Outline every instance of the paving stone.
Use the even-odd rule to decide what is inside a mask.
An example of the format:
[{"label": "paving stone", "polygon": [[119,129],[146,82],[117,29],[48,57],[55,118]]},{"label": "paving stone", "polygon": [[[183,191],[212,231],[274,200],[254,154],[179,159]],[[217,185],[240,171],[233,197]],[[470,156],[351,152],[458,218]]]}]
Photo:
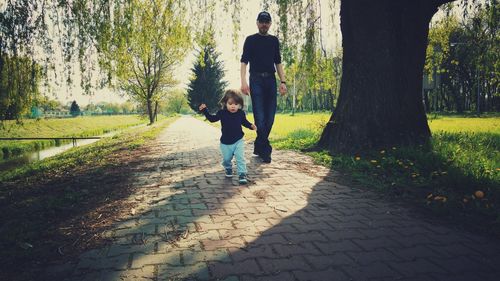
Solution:
[{"label": "paving stone", "polygon": [[350,257],[344,253],[337,253],[330,255],[306,255],[304,256],[308,263],[312,265],[316,269],[323,270],[330,267],[341,267],[342,265],[346,265],[353,266],[355,263],[354,259]]},{"label": "paving stone", "polygon": [[214,278],[225,278],[232,275],[245,275],[243,274],[252,275],[261,275],[264,273],[259,267],[255,259],[249,259],[236,263],[224,263],[218,262],[209,264],[210,271],[213,275]]},{"label": "paving stone", "polygon": [[312,269],[303,256],[293,256],[286,258],[257,258],[257,261],[260,265],[265,273],[269,273],[274,274],[278,273],[282,271],[290,271],[295,269],[308,270]]},{"label": "paving stone", "polygon": [[155,278],[155,271],[153,266],[146,266],[140,269],[132,269],[121,271],[104,271],[100,272],[99,280],[106,281],[104,280],[136,281],[134,280],[143,281],[149,281]]},{"label": "paving stone", "polygon": [[341,240],[343,241],[333,242],[325,242],[327,243],[319,242],[313,242],[314,245],[320,249],[320,251],[327,255],[329,255],[334,254],[340,252],[353,251],[355,252],[364,250],[350,240]]},{"label": "paving stone", "polygon": [[284,235],[286,239],[292,243],[297,244],[305,242],[327,242],[328,240],[327,238],[318,231],[308,231],[310,232],[302,233],[293,232],[291,233],[285,233]]},{"label": "paving stone", "polygon": [[272,247],[279,257],[290,257],[296,255],[320,255],[322,254],[318,248],[312,243],[308,242],[303,242],[305,243],[293,244],[273,244]]},{"label": "paving stone", "polygon": [[[362,266],[344,267],[341,268],[346,272],[347,272],[348,276],[352,278],[352,280],[368,280],[377,278],[387,280],[396,279],[404,276],[399,273],[384,263],[377,262],[372,264]],[[399,272],[399,267],[397,268]]]},{"label": "paving stone", "polygon": [[358,245],[363,249],[367,251],[372,251],[376,249],[383,248],[394,248],[403,247],[403,245],[399,242],[394,239],[389,239],[386,237],[377,237],[379,238],[363,239],[352,239],[353,242]]},{"label": "paving stone", "polygon": [[177,266],[165,265],[163,264],[158,266],[158,280],[184,280],[190,278],[201,280],[210,280],[210,274],[206,263],[196,263],[198,264],[191,265]]},{"label": "paving stone", "polygon": [[[380,196],[365,189],[357,189],[335,183],[338,172],[314,164],[311,158],[296,152],[274,150],[272,164],[263,165],[259,159],[251,157],[252,143],[246,147],[247,162],[251,184],[239,187],[235,178],[229,180],[225,178],[220,162],[219,142],[220,130],[192,117],[181,117],[162,133],[158,140],[149,144],[152,152],[141,156],[139,166],[131,176],[138,191],[126,198],[125,202],[135,204],[136,214],[124,217],[104,233],[107,238],[113,238],[109,246],[81,254],[75,268],[50,269],[59,276],[68,275],[67,280],[265,280],[273,281],[334,280],[408,280],[497,280],[500,273],[500,242],[494,239],[461,231],[417,217],[405,206],[388,202]],[[190,229],[186,236],[178,235],[164,236],[166,226],[168,231]],[[266,198],[258,199],[254,192],[263,190],[267,192]]]},{"label": "paving stone", "polygon": [[268,245],[259,245],[259,246],[236,248],[229,248],[228,250],[232,259],[235,263],[249,259],[259,258],[264,257],[271,258],[275,257],[276,254],[274,253],[272,248]]},{"label": "paving stone", "polygon": [[290,281],[295,279],[291,272],[280,272],[279,274],[273,275],[254,276],[252,275],[244,275],[239,279],[242,281]]},{"label": "paving stone", "polygon": [[170,252],[172,253],[150,254],[146,254],[138,253],[133,255],[133,259],[132,263],[131,268],[140,268],[147,265],[153,265],[166,264],[174,266],[180,266],[180,256],[179,252]]},{"label": "paving stone", "polygon": [[85,269],[90,268],[95,270],[102,269],[110,269],[123,270],[127,268],[128,266],[129,255],[119,255],[121,256],[109,257],[104,257],[96,259],[84,258],[80,260],[77,266],[77,269]]},{"label": "paving stone", "polygon": [[302,270],[293,271],[294,276],[300,281],[351,281],[356,280],[351,278],[343,272],[339,270],[329,268],[329,269],[317,271],[300,271]]},{"label": "paving stone", "polygon": [[413,261],[407,262],[387,263],[400,272],[405,276],[409,277],[414,276],[419,274],[430,273],[446,273],[446,270],[439,266],[425,259],[420,258]]},{"label": "paving stone", "polygon": [[240,247],[245,245],[245,242],[239,237],[233,239],[217,240],[201,240],[204,250],[208,251],[212,251],[217,249],[226,248],[236,247]]},{"label": "paving stone", "polygon": [[393,248],[389,247],[386,249],[393,253],[397,256],[402,260],[413,261],[419,258],[439,258],[447,256],[442,254],[444,253],[438,249],[433,248],[436,246],[419,245],[415,246],[406,248],[398,247]]},{"label": "paving stone", "polygon": [[224,248],[218,249],[211,251],[206,251],[186,250],[182,251],[182,260],[184,264],[194,264],[202,262],[211,262],[216,261],[227,262],[231,262],[231,257],[230,259],[229,252]]}]

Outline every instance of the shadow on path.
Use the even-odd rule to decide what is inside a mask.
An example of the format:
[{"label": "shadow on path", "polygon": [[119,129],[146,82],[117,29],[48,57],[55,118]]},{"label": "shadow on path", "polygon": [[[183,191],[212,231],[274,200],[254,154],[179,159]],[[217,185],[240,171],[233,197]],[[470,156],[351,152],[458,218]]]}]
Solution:
[{"label": "shadow on path", "polygon": [[266,165],[248,154],[250,185],[238,186],[235,179],[225,179],[220,162],[217,130],[191,118],[185,118],[171,126],[160,143],[164,148],[164,154],[151,156],[152,171],[141,175],[146,182],[141,191],[129,197],[130,201],[138,202],[138,208],[116,225],[107,235],[114,241],[106,247],[90,251],[82,255],[67,280],[486,280],[495,280],[500,272],[500,241],[459,231],[416,217],[404,206],[386,202],[373,193],[352,188],[335,183],[336,173],[320,166],[314,165],[309,157],[291,151],[275,151],[272,164]]}]

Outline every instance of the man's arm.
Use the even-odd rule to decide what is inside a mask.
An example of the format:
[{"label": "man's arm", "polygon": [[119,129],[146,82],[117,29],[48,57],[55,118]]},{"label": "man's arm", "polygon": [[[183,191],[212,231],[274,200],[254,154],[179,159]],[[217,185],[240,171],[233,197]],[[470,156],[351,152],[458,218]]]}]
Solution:
[{"label": "man's arm", "polygon": [[240,60],[241,64],[240,70],[241,86],[241,90],[243,94],[247,95],[251,92],[250,91],[246,78],[246,67],[250,60],[250,55],[249,38],[248,36],[245,40],[243,47],[243,51],[242,56]]},{"label": "man's arm", "polygon": [[280,63],[275,65],[277,66],[276,67],[278,74],[280,80],[279,91],[282,96],[286,94],[287,92],[287,88],[285,83],[281,83],[284,82],[286,82],[285,76],[282,64]]},{"label": "man's arm", "polygon": [[246,70],[247,64],[243,62],[241,62],[240,72],[241,84],[241,90],[243,94],[248,95],[250,91],[246,78]]}]

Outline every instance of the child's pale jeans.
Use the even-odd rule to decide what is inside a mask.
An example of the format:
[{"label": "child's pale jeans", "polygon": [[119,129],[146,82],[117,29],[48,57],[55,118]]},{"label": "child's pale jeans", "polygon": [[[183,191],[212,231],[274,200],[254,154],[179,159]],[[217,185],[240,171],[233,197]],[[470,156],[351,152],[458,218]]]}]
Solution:
[{"label": "child's pale jeans", "polygon": [[232,159],[234,154],[236,159],[237,169],[238,175],[243,174],[247,174],[247,170],[246,165],[244,154],[244,142],[243,138],[232,144],[229,145],[221,143],[220,148],[222,154],[223,160],[222,164],[225,169],[232,169]]}]

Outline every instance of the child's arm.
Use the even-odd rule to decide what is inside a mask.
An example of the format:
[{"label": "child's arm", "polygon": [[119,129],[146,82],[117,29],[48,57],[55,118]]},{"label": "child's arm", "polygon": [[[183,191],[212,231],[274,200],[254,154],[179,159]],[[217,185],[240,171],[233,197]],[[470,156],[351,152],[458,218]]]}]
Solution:
[{"label": "child's arm", "polygon": [[205,104],[201,104],[199,108],[200,110],[210,122],[216,122],[220,120],[220,115],[218,111],[216,115],[211,115],[208,110]]},{"label": "child's arm", "polygon": [[247,128],[251,130],[257,130],[256,126],[248,121],[246,118],[246,115],[244,111],[242,111],[242,125]]}]

